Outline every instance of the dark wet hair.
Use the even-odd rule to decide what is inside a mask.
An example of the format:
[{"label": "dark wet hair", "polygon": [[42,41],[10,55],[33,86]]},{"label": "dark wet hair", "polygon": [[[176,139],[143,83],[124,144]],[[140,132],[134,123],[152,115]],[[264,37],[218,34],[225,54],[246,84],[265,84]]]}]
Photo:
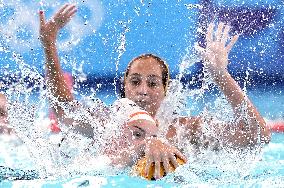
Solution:
[{"label": "dark wet hair", "polygon": [[167,90],[168,84],[170,77],[169,69],[167,64],[164,60],[157,56],[153,54],[143,54],[141,55],[140,55],[131,60],[130,63],[129,63],[124,75],[121,79],[120,81],[121,83],[120,90],[120,94],[121,98],[125,98],[125,81],[129,73],[129,71],[134,61],[141,59],[152,58],[159,62],[162,67],[162,82],[164,87],[165,93],[165,95]]}]

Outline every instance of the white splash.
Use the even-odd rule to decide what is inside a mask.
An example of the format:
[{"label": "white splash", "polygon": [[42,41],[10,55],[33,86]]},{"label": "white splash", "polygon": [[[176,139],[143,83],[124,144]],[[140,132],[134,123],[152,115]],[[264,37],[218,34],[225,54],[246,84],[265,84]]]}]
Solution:
[{"label": "white splash", "polygon": [[[26,1],[24,2],[20,0],[3,0],[1,4],[4,8],[9,9],[12,13],[12,15],[7,15],[7,21],[0,24],[0,33],[5,39],[5,43],[10,46],[14,50],[18,52],[26,52],[32,48],[37,48],[40,46],[39,35],[39,19],[38,12],[41,7],[48,11],[52,10],[52,14],[59,9],[59,7],[63,5],[61,1],[52,0],[44,1],[36,2],[38,1]],[[66,38],[59,41],[59,49],[64,51],[69,50],[80,42],[85,37],[92,34],[99,28],[102,23],[104,15],[102,4],[99,0],[85,1],[78,1],[74,0],[68,3],[73,3],[77,4],[79,13],[81,9],[86,9],[91,13],[90,17],[87,21],[85,17],[77,14],[66,27],[64,31],[69,34]],[[10,12],[4,12],[5,15]],[[45,19],[49,19],[48,17]]]}]

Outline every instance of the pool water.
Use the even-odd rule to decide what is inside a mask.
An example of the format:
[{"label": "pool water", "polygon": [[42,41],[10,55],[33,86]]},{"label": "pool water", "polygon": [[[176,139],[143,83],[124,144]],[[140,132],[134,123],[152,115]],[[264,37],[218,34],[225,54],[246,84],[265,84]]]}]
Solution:
[{"label": "pool water", "polygon": [[[228,166],[221,168],[217,165],[224,165],[218,161],[203,165],[202,162],[197,162],[183,166],[177,169],[177,173],[171,174],[164,178],[158,181],[148,181],[138,177],[130,176],[127,172],[116,175],[105,173],[89,175],[80,175],[62,178],[51,177],[46,179],[24,180],[13,181],[5,180],[0,181],[0,187],[89,187],[283,187],[284,183],[284,133],[273,133],[271,142],[262,149],[262,153],[258,154],[257,159],[250,162],[240,158],[236,159],[241,161],[244,160],[244,164],[237,163],[227,164]],[[34,170],[35,163],[26,146],[14,136],[0,135],[0,166],[4,166],[16,169],[29,170]],[[278,118],[283,116],[283,108],[281,108],[284,99],[281,93],[276,90],[273,92],[266,92],[259,90],[248,91],[248,95],[255,104],[263,116],[268,119]],[[111,95],[106,98],[99,95],[108,105],[112,103],[115,97]],[[210,102],[210,97],[205,98],[203,102]],[[228,172],[222,170],[222,169],[231,168]],[[251,167],[245,170],[245,166]],[[223,155],[218,158],[222,160]],[[202,108],[201,103],[199,108]],[[227,158],[224,155],[224,160]],[[210,153],[208,157],[211,158]],[[237,170],[233,171],[235,167]],[[179,176],[184,175],[185,177]]]},{"label": "pool water", "polygon": [[[179,178],[172,176],[176,180],[168,181],[168,178],[157,181],[148,181],[138,177],[134,177],[123,174],[112,176],[105,175],[83,176],[76,176],[64,179],[46,179],[28,180],[10,181],[6,180],[0,182],[0,187],[78,187],[184,187],[257,187],[282,187],[284,184],[284,134],[278,133],[274,133],[272,136],[272,142],[264,147],[264,152],[260,161],[258,161],[253,172],[246,176],[236,182],[218,182],[218,176],[208,176],[206,181],[195,183],[186,183]],[[11,140],[8,143],[8,140],[2,137],[1,140],[1,153],[5,153],[8,155],[9,151],[11,156],[5,158],[1,157],[1,165],[17,166],[21,166],[22,169],[27,169],[32,164],[32,160],[28,157],[28,153],[23,149],[23,145],[18,145],[16,149],[11,147],[15,142]],[[187,170],[180,167],[179,171]],[[10,162],[6,160],[13,160],[14,164]],[[3,148],[3,144],[8,147]]]},{"label": "pool water", "polygon": [[[169,64],[174,75],[179,74],[180,68],[177,63],[182,59],[187,59],[188,50],[197,42],[201,42],[202,37],[195,34],[206,21],[199,18],[205,15],[209,18],[214,9],[220,9],[220,21],[224,12],[226,19],[233,19],[235,30],[241,29],[240,33],[244,32],[230,55],[233,63],[228,66],[236,76],[237,72],[250,72],[253,83],[259,83],[255,88],[248,90],[248,95],[263,116],[268,120],[284,119],[283,70],[282,62],[283,58],[283,40],[275,40],[271,36],[281,39],[283,27],[283,9],[282,2],[278,0],[262,1],[253,0],[247,1],[236,0],[224,1],[215,0],[195,1],[171,1],[109,1],[92,0],[94,1],[77,1],[79,7],[78,16],[71,25],[64,30],[59,38],[59,52],[64,70],[78,76],[76,80],[84,81],[88,75],[95,77],[99,75],[100,81],[113,83],[113,77],[117,77],[126,69],[126,64],[134,55],[149,52],[153,52],[166,59]],[[0,187],[165,187],[284,187],[284,134],[274,133],[271,141],[254,160],[245,161],[245,156],[238,156],[239,163],[225,164],[226,157],[216,155],[216,160],[211,163],[205,164],[197,160],[179,168],[176,172],[159,181],[151,182],[125,174],[111,175],[107,173],[75,176],[64,178],[49,177],[45,179],[13,181],[0,179]],[[1,28],[9,28],[1,32],[0,61],[1,68],[0,75],[0,84],[7,83],[11,84],[15,81],[15,89],[10,93],[23,92],[27,95],[33,90],[26,88],[29,83],[39,82],[40,88],[43,81],[43,51],[38,40],[38,24],[31,17],[36,18],[39,8],[45,10],[48,18],[54,10],[68,0],[31,1],[12,0],[0,2],[1,15],[0,22]],[[31,154],[26,146],[14,136],[0,135],[0,165],[14,169],[29,170],[34,170],[38,163]],[[190,115],[196,115],[209,103],[214,103],[215,97],[204,95],[200,101],[194,102],[194,108],[190,110]],[[112,104],[116,98],[114,94],[102,92],[96,95],[107,104]],[[188,72],[195,76],[200,68],[197,63],[188,68]],[[27,103],[32,102],[38,103],[36,93]],[[18,76],[24,87],[16,82]],[[0,175],[6,176],[5,171],[0,171]],[[159,34],[164,32],[166,27],[168,32],[164,35]],[[240,80],[247,76],[241,74]],[[42,110],[47,111],[47,104]],[[214,157],[208,152],[207,157]],[[199,7],[205,7],[203,12]],[[84,27],[79,32],[78,27]],[[275,87],[276,83],[283,85]],[[72,32],[74,27],[77,32]],[[90,83],[94,81],[89,78]]]}]

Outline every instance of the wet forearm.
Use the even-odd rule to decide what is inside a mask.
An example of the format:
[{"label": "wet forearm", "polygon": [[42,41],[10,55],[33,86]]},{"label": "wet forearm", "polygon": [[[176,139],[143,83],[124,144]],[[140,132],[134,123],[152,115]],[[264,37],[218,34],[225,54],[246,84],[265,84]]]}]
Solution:
[{"label": "wet forearm", "polygon": [[[270,138],[270,131],[261,115],[259,113],[256,108],[253,104],[248,98],[237,83],[226,70],[222,72],[219,72],[219,74],[215,74],[214,79],[224,94],[231,105],[233,109],[236,116],[237,117],[247,117],[247,119],[240,119],[239,123],[241,129],[242,135],[248,135],[253,137],[252,139],[256,141],[257,133],[257,128],[259,125],[261,136],[261,140],[266,143],[269,142]],[[244,112],[241,107],[244,103],[245,104],[247,105],[245,106],[247,115],[243,116],[242,113],[245,113]],[[245,126],[252,126],[250,130],[252,132],[248,133],[242,130],[245,130]]]},{"label": "wet forearm", "polygon": [[214,73],[214,80],[220,88],[232,106],[234,110],[240,106],[245,100],[248,100],[246,96],[243,92],[239,85],[236,82],[227,71],[224,70],[224,71],[216,73]]},{"label": "wet forearm", "polygon": [[59,58],[57,53],[56,44],[54,43],[50,43],[45,45],[44,49],[46,58],[46,75],[47,87],[48,85],[50,91],[55,98],[56,98],[61,102],[72,101],[73,97],[70,90],[69,90],[64,78],[61,67],[60,68]]}]

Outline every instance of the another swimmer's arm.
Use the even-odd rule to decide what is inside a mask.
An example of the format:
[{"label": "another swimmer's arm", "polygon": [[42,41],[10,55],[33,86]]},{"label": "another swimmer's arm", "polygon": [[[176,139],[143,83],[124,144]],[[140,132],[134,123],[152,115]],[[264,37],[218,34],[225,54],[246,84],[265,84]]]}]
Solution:
[{"label": "another swimmer's arm", "polygon": [[[45,19],[44,11],[40,11],[39,18],[40,16],[40,36],[43,46],[46,58],[46,76],[47,86],[53,97],[55,97],[58,102],[67,102],[73,100],[73,96],[66,83],[61,69],[57,50],[56,45],[56,40],[59,30],[65,26],[75,14],[76,10],[75,6],[73,5],[66,4],[55,14],[51,20],[47,21]],[[64,112],[55,101],[53,105],[58,118],[64,117]],[[51,102],[53,102],[50,98]]]},{"label": "another swimmer's arm", "polygon": [[[145,171],[146,177],[150,177],[149,176],[151,169],[151,167],[154,163],[154,169],[155,169],[154,173],[154,177],[156,180],[162,178],[161,169],[162,168],[164,168],[164,172],[167,173],[171,172],[170,167],[171,169],[171,164],[173,165],[174,169],[178,167],[179,165],[177,158],[179,158],[186,164],[187,160],[186,156],[181,153],[176,147],[172,146],[169,144],[165,143],[162,139],[155,136],[151,136],[151,137],[146,138],[145,152],[146,164]],[[163,167],[160,167],[162,163]]]},{"label": "another swimmer's arm", "polygon": [[[65,26],[71,19],[77,11],[75,5],[69,4],[65,4],[60,10],[56,12],[52,19],[48,21],[45,20],[45,16],[43,11],[40,11],[39,18],[40,16],[40,36],[43,46],[46,58],[46,64],[45,62],[46,70],[46,78],[47,86],[49,91],[53,96],[48,98],[52,106],[57,117],[58,118],[67,125],[72,125],[76,131],[85,136],[89,137],[93,137],[93,130],[92,126],[88,123],[80,121],[74,121],[74,119],[66,117],[64,112],[59,103],[62,102],[70,102],[75,100],[64,78],[59,59],[56,45],[56,41],[59,30]],[[77,109],[79,104],[74,103],[72,104],[74,109]]]},{"label": "another swimmer's arm", "polygon": [[[254,144],[257,142],[258,132],[258,127],[260,127],[261,142],[269,143],[271,134],[269,129],[264,120],[248,97],[244,94],[242,90],[236,82],[227,71],[220,75],[216,74],[214,78],[215,81],[219,86],[228,100],[232,107],[239,123],[239,130],[234,137],[239,140],[239,144],[244,145],[250,144]],[[241,106],[245,104],[244,108]],[[239,119],[240,116],[243,119]]]},{"label": "another swimmer's arm", "polygon": [[[184,135],[183,136],[184,139],[186,139],[186,142],[190,142],[192,144],[196,146],[198,146],[202,143],[201,142],[200,138],[202,134],[201,125],[201,117],[199,116],[195,117],[179,117],[179,118],[175,120],[174,124],[176,124],[176,122],[181,129]],[[170,126],[168,131],[166,135],[167,140],[171,143],[175,145],[175,138],[178,134],[175,126]]]},{"label": "another swimmer's arm", "polygon": [[[242,104],[247,104],[247,109],[246,111],[248,120],[244,118],[239,121],[239,128],[236,134],[229,139],[233,144],[240,146],[253,145],[257,143],[257,128],[260,127],[261,139],[262,142],[267,143],[270,141],[270,131],[266,124],[264,120],[255,107],[245,94],[237,83],[231,76],[227,70],[228,60],[228,55],[231,49],[237,40],[239,36],[235,36],[229,41],[229,34],[230,27],[223,24],[225,23],[220,23],[216,32],[213,32],[214,24],[211,23],[209,26],[206,38],[207,44],[206,49],[200,49],[202,54],[205,59],[205,67],[209,72],[212,76],[214,80],[220,88],[233,108],[236,117],[244,117],[241,113],[240,108]],[[252,128],[248,131],[245,129],[250,127]],[[213,34],[216,34],[214,39]],[[229,42],[227,45],[227,40]]]}]

